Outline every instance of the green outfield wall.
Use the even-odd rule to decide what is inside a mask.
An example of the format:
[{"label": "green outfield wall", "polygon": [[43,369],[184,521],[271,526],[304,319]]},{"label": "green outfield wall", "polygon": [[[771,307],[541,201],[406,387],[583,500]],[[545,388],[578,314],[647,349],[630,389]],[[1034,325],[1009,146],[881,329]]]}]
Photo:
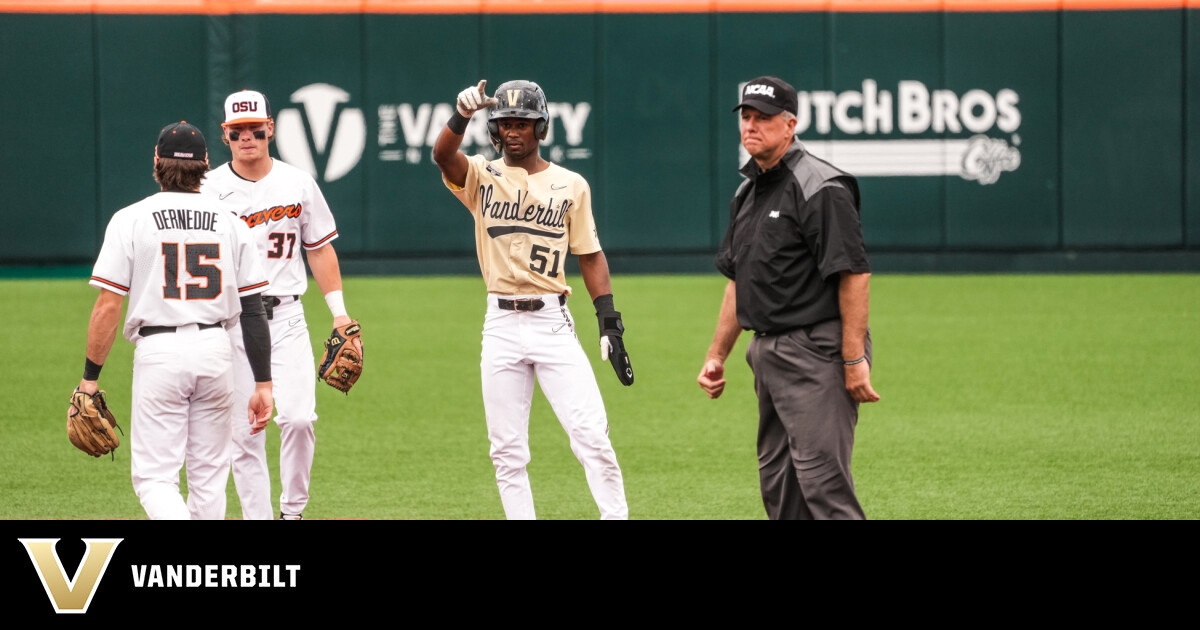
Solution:
[{"label": "green outfield wall", "polygon": [[[396,269],[425,273],[470,271],[475,263],[469,214],[444,189],[429,154],[458,90],[485,77],[492,86],[515,77],[539,81],[551,102],[553,125],[543,156],[581,173],[592,183],[601,242],[613,258],[642,261],[642,270],[677,270],[674,261],[706,261],[722,236],[740,159],[735,105],[740,82],[765,73],[784,77],[801,91],[800,136],[812,150],[860,177],[867,244],[877,258],[936,270],[955,260],[998,271],[1091,254],[1136,269],[1146,253],[1174,268],[1195,270],[1200,253],[1200,10],[1180,9],[1102,11],[840,13],[836,12],[510,15],[498,14],[169,15],[0,13],[0,177],[7,228],[0,233],[0,261],[6,266],[91,263],[113,212],[155,191],[150,153],[160,126],[180,119],[199,124],[209,137],[214,165],[229,159],[218,139],[222,99],[237,88],[260,89],[272,99],[277,121],[276,155],[315,173],[339,221],[337,248],[351,272]],[[468,128],[465,151],[490,152],[482,119]]]}]

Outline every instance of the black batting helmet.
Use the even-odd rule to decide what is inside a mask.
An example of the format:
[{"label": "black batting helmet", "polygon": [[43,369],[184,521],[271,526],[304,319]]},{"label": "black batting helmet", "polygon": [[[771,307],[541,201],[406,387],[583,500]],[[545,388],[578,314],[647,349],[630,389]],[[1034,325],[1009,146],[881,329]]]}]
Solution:
[{"label": "black batting helmet", "polygon": [[548,130],[549,116],[546,98],[542,89],[534,82],[522,80],[514,80],[502,84],[495,90],[494,97],[500,102],[491,109],[487,125],[490,139],[495,149],[500,152],[500,141],[498,120],[504,118],[515,118],[535,120],[534,126],[535,136],[540,140],[545,140]]}]

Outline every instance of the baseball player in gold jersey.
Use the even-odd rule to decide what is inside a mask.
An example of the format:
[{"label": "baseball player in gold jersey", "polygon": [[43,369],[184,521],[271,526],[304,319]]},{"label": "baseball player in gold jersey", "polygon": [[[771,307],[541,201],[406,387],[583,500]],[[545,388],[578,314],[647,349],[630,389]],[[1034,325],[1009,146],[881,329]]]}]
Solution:
[{"label": "baseball player in gold jersey", "polygon": [[[486,420],[502,506],[508,519],[532,519],[536,517],[526,465],[530,462],[528,422],[535,377],[568,435],[572,450],[582,465],[602,519],[628,519],[622,474],[608,435],[608,421],[595,376],[575,333],[575,324],[566,303],[570,292],[565,280],[565,258],[569,250],[578,256],[581,274],[595,306],[600,327],[602,357],[610,360],[622,384],[633,383],[633,371],[623,344],[623,323],[613,304],[609,270],[592,217],[590,186],[582,176],[541,158],[539,148],[550,122],[545,95],[536,83],[514,80],[499,86],[493,99],[485,95],[486,80],[459,93],[456,112],[436,141],[432,157],[441,170],[444,183],[475,218],[478,259],[488,293],[481,354],[481,377]],[[487,130],[502,158],[491,162],[480,156],[467,157],[459,148],[471,115],[490,106]]]}]

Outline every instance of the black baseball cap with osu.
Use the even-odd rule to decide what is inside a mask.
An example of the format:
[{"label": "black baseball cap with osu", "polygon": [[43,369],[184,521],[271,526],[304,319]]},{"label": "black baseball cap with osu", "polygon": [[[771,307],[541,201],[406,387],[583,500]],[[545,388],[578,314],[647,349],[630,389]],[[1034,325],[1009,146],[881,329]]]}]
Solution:
[{"label": "black baseball cap with osu", "polygon": [[206,140],[199,129],[185,121],[180,122],[169,124],[160,131],[156,147],[156,155],[160,158],[165,158],[204,161],[207,157]]}]

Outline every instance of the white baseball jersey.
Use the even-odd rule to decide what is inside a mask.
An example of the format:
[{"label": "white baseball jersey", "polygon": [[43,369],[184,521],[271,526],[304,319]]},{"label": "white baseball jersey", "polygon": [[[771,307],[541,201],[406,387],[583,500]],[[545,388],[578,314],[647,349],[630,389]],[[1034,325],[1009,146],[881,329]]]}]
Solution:
[{"label": "white baseball jersey", "polygon": [[[275,306],[270,326],[272,339],[272,370],[280,443],[279,476],[282,491],[279,496],[280,511],[299,515],[307,506],[315,444],[316,400],[313,355],[302,303],[285,297],[304,294],[309,283],[300,249],[318,249],[338,237],[333,215],[315,180],[305,172],[274,158],[270,172],[261,181],[248,181],[234,172],[229,162],[209,172],[201,190],[241,217],[259,244],[260,256],[272,285],[265,293],[286,299],[283,304]],[[233,443],[233,475],[245,519],[272,518],[271,477],[266,454],[266,433],[235,432]],[[253,391],[254,382],[239,334],[231,333],[234,346],[235,407],[244,407]]]},{"label": "white baseball jersey", "polygon": [[565,260],[568,250],[576,255],[594,253],[601,249],[592,214],[590,186],[582,176],[551,162],[546,170],[530,175],[524,168],[507,166],[502,158],[490,162],[478,155],[468,157],[469,165],[464,186],[460,188],[442,178],[444,183],[475,217],[477,254],[488,292],[501,295],[566,294]]},{"label": "white baseball jersey", "polygon": [[228,163],[209,171],[200,191],[217,199],[234,212],[250,227],[263,253],[263,262],[271,285],[267,293],[274,296],[303,295],[309,283],[299,247],[311,250],[324,246],[336,238],[338,234],[332,213],[316,182],[306,172],[278,160],[273,160],[273,166],[267,176],[257,182],[247,180],[236,174]]},{"label": "white baseball jersey", "polygon": [[247,227],[218,203],[203,195],[183,192],[160,192],[117,212],[108,224],[103,245],[94,267],[89,284],[129,297],[123,335],[136,344],[141,326],[174,326],[221,323],[227,328],[233,325],[241,311],[240,296],[261,293],[268,288],[267,276],[259,260],[258,250]]}]

